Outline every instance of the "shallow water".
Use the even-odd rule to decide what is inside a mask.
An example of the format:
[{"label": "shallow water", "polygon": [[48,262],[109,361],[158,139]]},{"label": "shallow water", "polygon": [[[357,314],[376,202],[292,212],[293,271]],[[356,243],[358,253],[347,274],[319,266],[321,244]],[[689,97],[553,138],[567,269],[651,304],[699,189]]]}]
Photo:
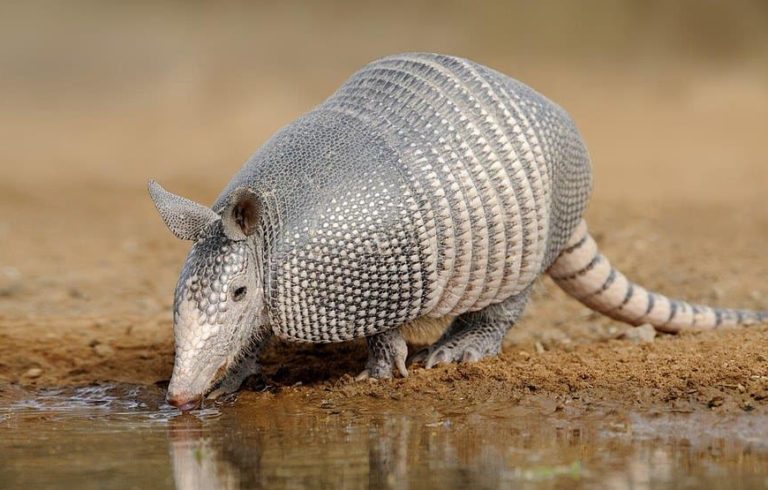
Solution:
[{"label": "shallow water", "polygon": [[494,403],[469,406],[412,407],[406,402],[383,401],[332,403],[328,401],[310,407],[300,394],[247,394],[234,404],[223,404],[182,416],[163,402],[164,391],[157,387],[109,385],[28,393],[7,388],[0,396],[0,488],[177,488],[182,489],[256,487],[281,488],[470,488],[738,488],[768,486],[768,417],[761,415],[720,416],[710,413],[627,413],[610,407],[573,409],[535,398],[524,406]]}]

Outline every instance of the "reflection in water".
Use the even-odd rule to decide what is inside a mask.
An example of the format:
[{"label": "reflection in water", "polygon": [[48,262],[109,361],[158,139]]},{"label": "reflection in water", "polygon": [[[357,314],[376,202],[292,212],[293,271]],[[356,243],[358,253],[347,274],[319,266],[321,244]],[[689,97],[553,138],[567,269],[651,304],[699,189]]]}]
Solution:
[{"label": "reflection in water", "polygon": [[407,483],[408,439],[411,428],[411,424],[407,417],[400,415],[393,415],[382,420],[379,427],[374,426],[370,428],[368,445],[369,449],[369,487],[374,488],[392,488],[405,489],[409,488]]},{"label": "reflection in water", "polygon": [[177,416],[169,421],[168,436],[175,488],[181,490],[248,488],[259,485],[261,432],[248,433],[246,428],[239,424],[237,418],[222,422],[218,420],[203,421],[191,414]]},{"label": "reflection in water", "polygon": [[[175,485],[177,489],[191,490],[200,490],[217,488],[222,489],[232,489],[241,487],[240,471],[237,466],[229,462],[220,449],[215,447],[211,437],[207,436],[203,426],[199,420],[192,417],[180,417],[170,421],[169,438],[171,458]],[[251,462],[245,462],[247,466],[258,467],[258,460]]]},{"label": "reflection in water", "polygon": [[202,423],[191,417],[179,417],[170,422],[170,441],[177,489],[220,487],[289,488],[299,486],[338,488],[463,488],[470,487],[503,488],[590,486],[597,482],[612,488],[641,489],[686,482],[706,481],[710,488],[731,488],[733,478],[758,484],[768,470],[768,446],[755,440],[728,439],[728,434],[739,435],[738,425],[754,435],[766,435],[765,419],[745,418],[726,429],[721,416],[719,426],[724,428],[710,439],[702,429],[712,430],[712,414],[688,415],[621,416],[609,410],[587,414],[555,413],[545,406],[514,407],[492,404],[462,408],[449,414],[411,408],[404,414],[402,406],[361,407],[354,405],[313,407],[287,396],[277,399],[270,397],[245,401],[223,412],[220,417]]},{"label": "reflection in water", "polygon": [[607,409],[554,409],[550,402],[531,399],[528,406],[494,403],[436,408],[376,400],[338,404],[323,401],[318,408],[296,394],[243,395],[238,404],[181,415],[163,403],[161,389],[114,386],[65,391],[0,393],[0,483],[3,488],[55,487],[98,488],[175,488],[179,489],[236,488],[389,488],[394,489],[439,488],[519,488],[602,487],[634,489],[681,486],[727,488],[765,485],[768,472],[768,418],[764,415],[723,416],[706,412],[690,414],[623,414]]}]

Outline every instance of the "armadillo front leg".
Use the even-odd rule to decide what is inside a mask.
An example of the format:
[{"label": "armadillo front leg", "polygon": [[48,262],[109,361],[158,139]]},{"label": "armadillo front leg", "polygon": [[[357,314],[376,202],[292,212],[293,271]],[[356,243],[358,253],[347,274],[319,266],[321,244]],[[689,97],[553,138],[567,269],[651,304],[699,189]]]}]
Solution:
[{"label": "armadillo front leg", "polygon": [[233,368],[229,371],[218,385],[206,398],[214,400],[222,396],[230,394],[238,391],[249,376],[261,373],[261,365],[259,361],[259,356],[268,342],[268,338],[253,344]]},{"label": "armadillo front leg", "polygon": [[409,361],[414,362],[423,362],[428,369],[436,365],[454,362],[474,362],[486,357],[497,355],[501,350],[503,340],[507,332],[521,316],[530,294],[530,287],[518,295],[512,297],[501,303],[491,305],[479,311],[466,313],[456,318],[435,344],[415,354]]},{"label": "armadillo front leg", "polygon": [[368,358],[365,370],[360,373],[356,379],[361,380],[371,378],[379,379],[392,377],[396,368],[402,377],[407,377],[408,373],[405,364],[407,356],[407,347],[406,342],[399,329],[393,329],[378,334],[367,337],[368,353]]}]

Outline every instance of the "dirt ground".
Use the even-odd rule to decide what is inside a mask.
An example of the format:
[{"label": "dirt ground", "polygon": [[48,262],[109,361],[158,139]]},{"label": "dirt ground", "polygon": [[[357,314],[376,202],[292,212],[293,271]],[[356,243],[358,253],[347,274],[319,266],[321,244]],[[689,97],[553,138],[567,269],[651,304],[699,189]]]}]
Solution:
[{"label": "dirt ground", "polygon": [[[113,381],[150,384],[169,378],[173,357],[170,311],[174,283],[188,246],[174,239],[159,220],[144,188],[148,178],[157,178],[171,190],[208,204],[252,151],[274,130],[320,101],[357,66],[378,55],[405,48],[399,43],[362,52],[349,47],[344,57],[310,77],[312,49],[291,66],[289,53],[266,74],[253,66],[237,76],[216,74],[221,67],[232,67],[232,60],[201,60],[160,68],[149,66],[151,76],[126,82],[117,71],[107,90],[84,83],[48,87],[7,80],[0,127],[7,139],[0,151],[0,382],[35,387]],[[596,190],[586,218],[605,252],[620,269],[641,284],[676,297],[726,306],[768,309],[768,204],[768,148],[768,72],[765,64],[746,61],[636,63],[588,60],[543,62],[474,47],[459,52],[520,78],[560,103],[575,117],[593,155]],[[414,370],[408,379],[368,383],[351,382],[365,361],[362,343],[328,346],[277,346],[266,356],[266,379],[276,389],[297,390],[315,398],[353,397],[432,400],[447,404],[452,399],[518,400],[531,394],[544,395],[562,405],[573,402],[665,407],[673,410],[768,411],[768,326],[657,338],[646,344],[622,338],[629,327],[588,312],[543,278],[523,321],[511,331],[502,357],[477,364]],[[419,47],[431,48],[429,35]]]}]

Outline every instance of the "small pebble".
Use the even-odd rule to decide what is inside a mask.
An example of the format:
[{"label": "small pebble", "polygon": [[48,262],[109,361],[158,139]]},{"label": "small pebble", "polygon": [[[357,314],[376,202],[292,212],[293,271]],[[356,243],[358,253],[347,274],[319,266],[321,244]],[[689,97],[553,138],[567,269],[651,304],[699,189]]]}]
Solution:
[{"label": "small pebble", "polygon": [[108,345],[100,343],[94,346],[93,345],[93,350],[97,356],[102,357],[111,357],[114,353],[114,349]]},{"label": "small pebble", "polygon": [[40,377],[43,373],[43,370],[40,368],[30,368],[24,375],[26,378],[33,379]]},{"label": "small pebble", "polygon": [[723,405],[724,401],[724,398],[720,396],[715,396],[708,402],[708,406],[711,408],[719,407]]},{"label": "small pebble", "polygon": [[649,324],[644,324],[628,330],[620,337],[622,338],[637,343],[646,343],[653,342],[656,336],[656,332],[653,326]]},{"label": "small pebble", "polygon": [[542,343],[537,341],[536,343],[535,341],[535,348],[536,352],[540,354],[545,352],[545,349]]}]

